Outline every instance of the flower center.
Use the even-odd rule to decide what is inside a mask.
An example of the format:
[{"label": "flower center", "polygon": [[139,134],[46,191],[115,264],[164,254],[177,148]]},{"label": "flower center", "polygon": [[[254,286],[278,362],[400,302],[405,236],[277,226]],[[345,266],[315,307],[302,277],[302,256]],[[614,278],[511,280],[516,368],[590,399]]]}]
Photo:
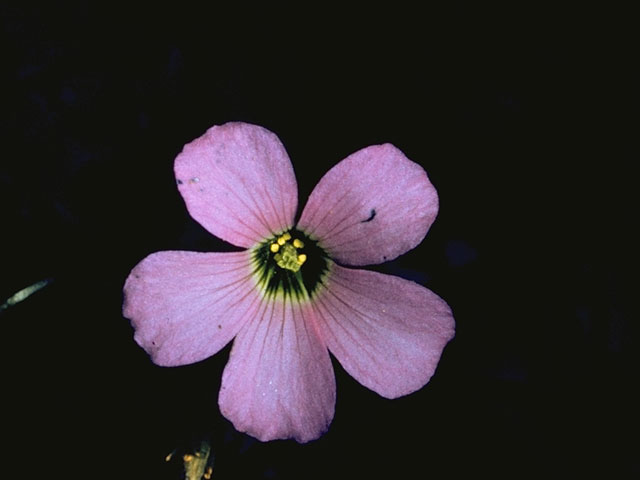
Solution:
[{"label": "flower center", "polygon": [[258,285],[265,295],[269,297],[294,298],[298,300],[310,299],[322,284],[330,268],[330,260],[324,251],[317,243],[302,232],[297,230],[291,230],[266,240],[255,247],[252,252],[253,270]]},{"label": "flower center", "polygon": [[298,254],[298,249],[304,248],[304,243],[300,239],[296,238],[290,243],[288,242],[292,238],[290,233],[286,232],[270,245],[270,251],[274,253],[274,259],[279,267],[290,270],[297,273],[308,257],[304,253]]}]

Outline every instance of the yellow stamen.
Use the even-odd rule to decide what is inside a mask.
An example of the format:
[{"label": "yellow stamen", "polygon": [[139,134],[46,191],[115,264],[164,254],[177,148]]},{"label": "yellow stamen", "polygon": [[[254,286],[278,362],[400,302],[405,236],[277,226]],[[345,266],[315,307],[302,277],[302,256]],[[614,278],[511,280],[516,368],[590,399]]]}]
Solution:
[{"label": "yellow stamen", "polygon": [[274,259],[279,267],[296,272],[300,269],[301,263],[298,262],[297,257],[297,251],[291,244],[287,243],[282,247],[281,253],[274,255]]},{"label": "yellow stamen", "polygon": [[193,460],[194,458],[194,456],[189,454],[185,454],[183,457],[184,462],[189,462]]},{"label": "yellow stamen", "polygon": [[270,243],[269,248],[270,252],[274,254],[273,259],[280,268],[286,269],[295,272],[299,271],[302,264],[306,262],[307,258],[307,254],[298,254],[297,249],[304,248],[304,242],[298,238],[293,239],[291,233],[285,232]]}]

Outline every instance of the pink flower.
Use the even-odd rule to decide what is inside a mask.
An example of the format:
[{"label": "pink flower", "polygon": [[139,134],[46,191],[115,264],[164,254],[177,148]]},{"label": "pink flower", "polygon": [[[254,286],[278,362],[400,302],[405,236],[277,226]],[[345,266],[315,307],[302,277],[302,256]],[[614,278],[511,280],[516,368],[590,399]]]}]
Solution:
[{"label": "pink flower", "polygon": [[243,123],[229,123],[209,129],[203,136],[186,145],[175,161],[177,184],[191,216],[214,235],[246,250],[232,253],[160,252],[149,255],[132,270],[124,285],[125,299],[123,311],[135,329],[135,340],[159,366],[175,366],[198,362],[216,353],[235,338],[218,397],[220,410],[238,429],[264,441],[289,437],[305,443],[325,433],[334,415],[336,386],[329,351],[357,381],[386,398],[402,397],[423,387],[433,374],[445,345],[454,336],[454,320],[449,306],[430,290],[405,279],[345,266],[372,265],[393,259],[420,244],[438,213],[438,197],[424,170],[391,144],[370,146],[354,153],[333,167],[315,187],[297,224],[293,223],[297,207],[297,184],[290,159],[276,135],[264,128]]}]

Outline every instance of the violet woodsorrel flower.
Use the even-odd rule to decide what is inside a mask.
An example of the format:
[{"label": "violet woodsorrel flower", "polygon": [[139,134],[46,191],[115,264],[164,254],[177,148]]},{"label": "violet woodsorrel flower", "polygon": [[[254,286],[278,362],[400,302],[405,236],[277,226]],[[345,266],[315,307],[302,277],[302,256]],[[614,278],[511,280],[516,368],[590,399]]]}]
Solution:
[{"label": "violet woodsorrel flower", "polygon": [[136,341],[159,366],[176,366],[197,362],[211,356],[235,339],[224,373],[218,400],[221,412],[240,430],[264,441],[292,437],[303,443],[317,438],[326,431],[334,415],[336,384],[329,353],[333,354],[348,373],[365,386],[387,398],[403,396],[422,388],[433,374],[445,345],[454,336],[454,321],[449,306],[430,290],[402,278],[346,267],[378,264],[395,258],[421,243],[438,212],[438,196],[423,169],[390,144],[370,146],[354,153],[333,167],[313,190],[297,224],[293,221],[297,210],[297,185],[292,165],[277,135],[261,127],[242,123],[229,123],[209,129],[203,136],[186,145],[175,161],[177,183],[190,215],[212,234],[247,250],[227,253],[159,252],[149,255],[134,268],[125,282],[124,316],[132,320]]}]

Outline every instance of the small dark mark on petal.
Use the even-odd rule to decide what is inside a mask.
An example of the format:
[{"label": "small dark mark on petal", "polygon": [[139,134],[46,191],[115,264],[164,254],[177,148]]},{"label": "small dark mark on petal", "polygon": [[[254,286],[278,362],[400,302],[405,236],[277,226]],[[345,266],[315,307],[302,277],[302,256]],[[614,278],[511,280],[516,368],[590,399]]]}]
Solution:
[{"label": "small dark mark on petal", "polygon": [[218,325],[218,329],[222,329],[222,327],[219,323]]},{"label": "small dark mark on petal", "polygon": [[360,222],[363,223],[364,223],[372,221],[374,219],[376,215],[376,211],[375,209],[371,209],[370,215],[369,218],[368,218],[364,220]]},{"label": "small dark mark on petal", "polygon": [[183,183],[184,182],[180,179],[177,179],[177,183],[178,185],[182,185]]}]

